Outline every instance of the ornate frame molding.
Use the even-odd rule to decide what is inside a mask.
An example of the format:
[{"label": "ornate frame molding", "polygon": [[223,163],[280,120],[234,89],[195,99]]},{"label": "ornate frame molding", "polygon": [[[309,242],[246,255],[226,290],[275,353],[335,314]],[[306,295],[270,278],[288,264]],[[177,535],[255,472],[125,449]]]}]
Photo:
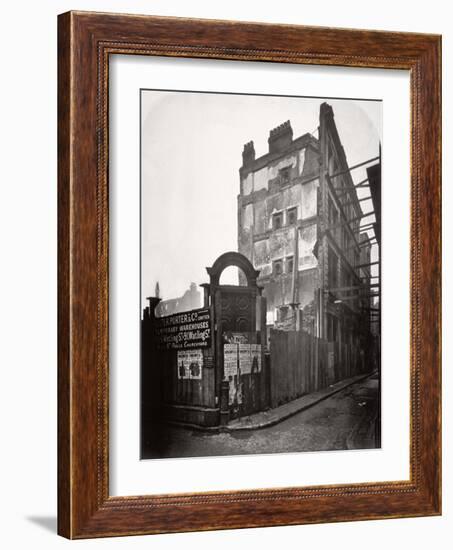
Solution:
[{"label": "ornate frame molding", "polygon": [[[70,12],[59,16],[59,125],[58,129],[59,243],[59,353],[58,390],[59,404],[58,531],[63,537],[76,538],[340,521],[441,514],[441,423],[440,334],[441,282],[440,231],[441,181],[441,128],[440,37],[432,35],[339,29],[80,12]],[[151,55],[365,67],[410,70],[411,80],[411,422],[410,481],[327,486],[127,497],[110,497],[108,487],[108,114],[109,55]]]}]

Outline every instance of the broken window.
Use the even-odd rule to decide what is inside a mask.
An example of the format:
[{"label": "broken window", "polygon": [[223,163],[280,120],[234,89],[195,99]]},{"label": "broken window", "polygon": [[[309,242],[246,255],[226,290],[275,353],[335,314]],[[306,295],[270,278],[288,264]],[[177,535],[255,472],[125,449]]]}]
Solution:
[{"label": "broken window", "polygon": [[287,258],[286,259],[286,273],[291,274],[293,273],[294,265],[294,258],[295,257],[291,256]]},{"label": "broken window", "polygon": [[282,185],[289,183],[290,179],[290,166],[283,168],[279,171],[280,181]]},{"label": "broken window", "polygon": [[281,275],[283,272],[283,262],[280,258],[280,260],[275,260],[273,263],[273,274],[276,275]]},{"label": "broken window", "polygon": [[287,223],[288,225],[292,225],[296,224],[297,220],[297,207],[292,207],[287,210]]},{"label": "broken window", "polygon": [[283,214],[282,212],[278,212],[280,213],[273,214],[272,221],[273,219],[273,229],[280,229],[283,225]]},{"label": "broken window", "polygon": [[289,314],[289,310],[288,306],[280,306],[280,314],[279,318],[280,322],[282,322],[286,320],[289,317],[288,312]]}]

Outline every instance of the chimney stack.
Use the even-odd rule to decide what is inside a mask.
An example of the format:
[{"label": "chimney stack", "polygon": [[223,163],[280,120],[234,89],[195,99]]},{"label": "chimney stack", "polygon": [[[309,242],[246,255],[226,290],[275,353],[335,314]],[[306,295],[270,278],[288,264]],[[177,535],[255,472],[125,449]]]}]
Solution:
[{"label": "chimney stack", "polygon": [[251,141],[247,143],[244,146],[242,154],[243,160],[243,165],[244,167],[248,165],[253,163],[255,160],[255,154],[254,143],[255,142]]},{"label": "chimney stack", "polygon": [[292,142],[293,136],[293,132],[290,121],[288,120],[277,127],[271,130],[269,136],[268,140],[269,148],[269,153],[273,153],[280,152],[287,148]]}]

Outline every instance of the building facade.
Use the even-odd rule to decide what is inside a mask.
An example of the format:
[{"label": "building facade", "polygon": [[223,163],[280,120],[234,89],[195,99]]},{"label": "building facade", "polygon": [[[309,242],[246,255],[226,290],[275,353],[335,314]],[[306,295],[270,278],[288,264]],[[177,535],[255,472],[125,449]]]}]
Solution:
[{"label": "building facade", "polygon": [[161,317],[171,315],[182,312],[201,307],[201,293],[198,289],[196,284],[192,282],[189,287],[189,289],[185,291],[183,295],[177,298],[161,300],[156,307],[155,313],[157,317]]},{"label": "building facade", "polygon": [[363,215],[360,203],[334,119],[334,114],[330,105],[324,103],[320,106],[318,137],[308,133],[294,139],[290,120],[271,130],[268,140],[269,150],[257,159],[253,142],[246,143],[243,150],[243,162],[240,168],[240,192],[238,198],[238,250],[247,257],[260,272],[258,282],[267,301],[266,321],[269,328],[292,330],[303,330],[328,341],[356,345],[369,331],[370,280],[369,276],[370,246],[360,231],[360,221]]}]

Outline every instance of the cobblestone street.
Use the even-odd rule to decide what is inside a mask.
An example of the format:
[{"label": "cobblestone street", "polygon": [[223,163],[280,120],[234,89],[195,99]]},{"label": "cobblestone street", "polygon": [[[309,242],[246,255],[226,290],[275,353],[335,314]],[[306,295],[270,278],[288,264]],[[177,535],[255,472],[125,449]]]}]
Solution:
[{"label": "cobblestone street", "polygon": [[266,428],[233,432],[211,433],[168,425],[160,436],[160,447],[158,453],[148,453],[149,458],[208,456],[216,456],[281,452],[319,451],[376,448],[376,419],[378,411],[378,379],[375,375],[348,387],[315,405],[288,418],[275,425]]}]

